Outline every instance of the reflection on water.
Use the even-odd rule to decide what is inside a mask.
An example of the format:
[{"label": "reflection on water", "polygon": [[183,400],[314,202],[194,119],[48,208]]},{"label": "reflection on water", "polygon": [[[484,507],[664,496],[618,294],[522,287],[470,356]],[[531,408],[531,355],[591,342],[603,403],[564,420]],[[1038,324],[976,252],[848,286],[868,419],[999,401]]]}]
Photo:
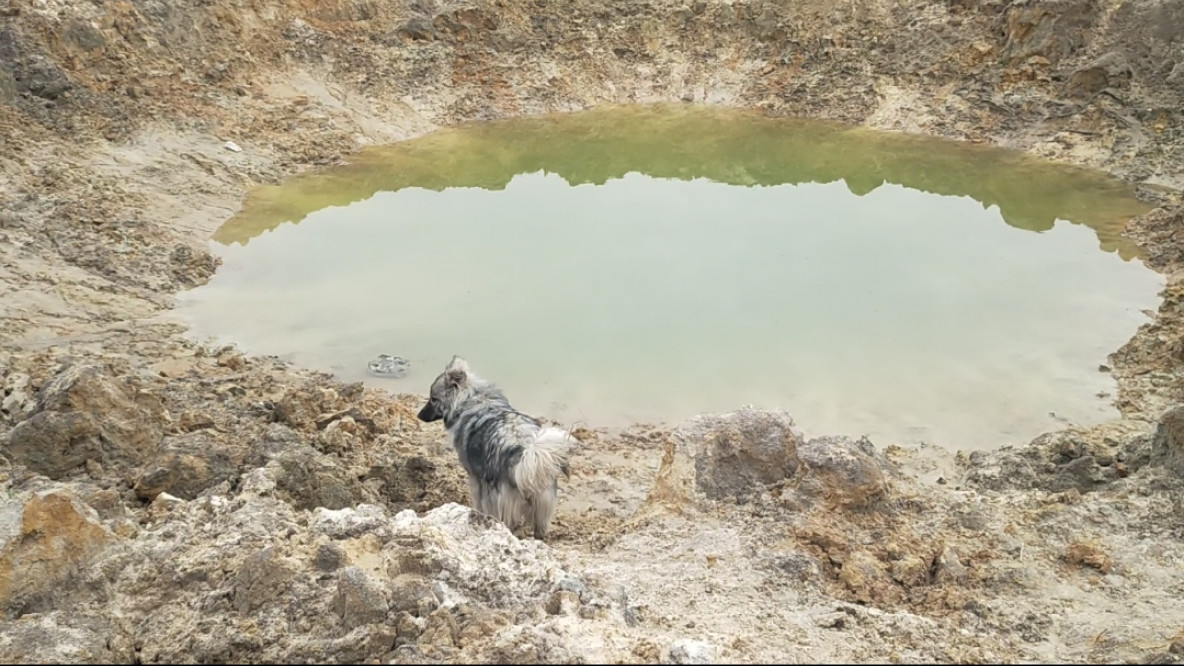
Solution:
[{"label": "reflection on water", "polygon": [[474,124],[438,131],[415,140],[362,151],[350,164],[327,172],[310,173],[282,185],[257,187],[248,197],[242,211],[218,230],[213,239],[223,244],[242,243],[285,222],[299,222],[312,212],[365,200],[380,192],[415,187],[438,191],[455,186],[503,190],[515,175],[541,171],[558,175],[571,185],[602,185],[631,171],[662,179],[690,180],[700,178],[731,185],[750,186],[843,182],[853,195],[864,196],[887,182],[932,194],[971,197],[985,208],[997,205],[1005,223],[1022,230],[1051,230],[1058,219],[1087,226],[1097,233],[1102,249],[1128,259],[1141,255],[1136,245],[1120,236],[1126,220],[1147,210],[1124,183],[1098,172],[1056,165],[1014,151],[914,135],[880,132],[820,121],[765,118],[754,113],[697,106],[656,105],[606,108],[571,114]]},{"label": "reflection on water", "polygon": [[[1096,367],[1134,332],[1163,282],[1138,260],[1139,249],[1118,235],[1127,218],[1145,210],[1122,184],[1094,173],[1048,165],[1011,152],[812,122],[770,120],[746,113],[680,106],[612,109],[451,129],[362,154],[350,165],[252,192],[242,211],[214,235],[224,263],[209,284],[182,295],[178,308],[199,335],[220,335],[255,353],[273,354],[392,390],[422,393],[453,352],[467,355],[476,370],[503,385],[519,407],[561,419],[614,425],[635,420],[673,420],[747,404],[789,410],[808,433],[870,433],[879,443],[929,441],[970,449],[1020,441],[1057,426],[1049,411],[1086,424],[1111,416],[1112,381]],[[405,356],[414,364],[403,380],[368,378],[366,362],[380,352]]]}]

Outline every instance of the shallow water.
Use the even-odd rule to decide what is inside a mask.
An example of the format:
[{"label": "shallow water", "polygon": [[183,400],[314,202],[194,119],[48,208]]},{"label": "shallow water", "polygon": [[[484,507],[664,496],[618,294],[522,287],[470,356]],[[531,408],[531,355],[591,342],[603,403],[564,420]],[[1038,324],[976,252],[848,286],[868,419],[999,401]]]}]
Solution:
[{"label": "shallow water", "polygon": [[[350,165],[256,191],[213,239],[223,264],[209,284],[180,295],[178,309],[196,334],[233,341],[249,352],[274,355],[395,391],[423,393],[453,353],[466,356],[476,372],[502,385],[513,402],[526,411],[596,425],[679,420],[703,411],[727,411],[745,404],[789,410],[807,434],[868,434],[879,444],[927,441],[957,448],[984,448],[1025,441],[1068,420],[1088,424],[1113,416],[1113,380],[1098,369],[1155,307],[1163,279],[1142,265],[1139,249],[1119,236],[1124,222],[1144,209],[1123,184],[1086,171],[1053,166],[1007,151],[811,122],[767,119],[748,113],[680,106],[605,109],[577,114],[467,126],[360,154]],[[405,356],[413,366],[401,380],[368,377],[366,362],[381,353]]]}]

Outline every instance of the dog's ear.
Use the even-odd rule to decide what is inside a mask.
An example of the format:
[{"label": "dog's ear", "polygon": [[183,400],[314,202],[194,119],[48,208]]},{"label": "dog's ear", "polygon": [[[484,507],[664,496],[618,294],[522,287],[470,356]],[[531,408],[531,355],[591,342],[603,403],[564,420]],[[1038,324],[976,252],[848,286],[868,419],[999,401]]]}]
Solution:
[{"label": "dog's ear", "polygon": [[458,387],[464,385],[468,378],[469,370],[467,363],[464,359],[455,355],[445,370],[445,378],[449,385],[453,387]]},{"label": "dog's ear", "polygon": [[457,388],[462,386],[466,383],[468,376],[466,372],[455,370],[449,370],[445,372],[445,379],[448,385],[452,388]]}]

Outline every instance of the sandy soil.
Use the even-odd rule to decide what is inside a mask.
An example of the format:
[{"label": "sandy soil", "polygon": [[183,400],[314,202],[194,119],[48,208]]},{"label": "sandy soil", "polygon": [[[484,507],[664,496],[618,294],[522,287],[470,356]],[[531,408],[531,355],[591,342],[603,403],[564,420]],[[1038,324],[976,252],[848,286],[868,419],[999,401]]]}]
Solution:
[{"label": "sandy soil", "polygon": [[[1163,0],[747,2],[654,0],[635,2],[209,0],[205,2],[14,0],[0,10],[0,499],[0,656],[9,661],[496,661],[633,662],[887,660],[1184,661],[1184,420],[1173,410],[1184,394],[1182,369],[1184,221],[1184,6]],[[1130,181],[1154,208],[1127,229],[1168,279],[1160,312],[1110,358],[1122,420],[1047,434],[1025,447],[956,456],[957,442],[926,450],[873,449],[852,440],[803,442],[779,415],[741,413],[679,426],[586,430],[550,545],[518,540],[447,503],[466,501],[463,479],[438,430],[413,419],[419,401],[189,341],[168,315],[173,292],[206,281],[217,267],[204,243],[251,187],[343,160],[361,146],[406,139],[450,123],[658,100],[721,104],[1012,147],[1057,161],[1101,168]]]}]

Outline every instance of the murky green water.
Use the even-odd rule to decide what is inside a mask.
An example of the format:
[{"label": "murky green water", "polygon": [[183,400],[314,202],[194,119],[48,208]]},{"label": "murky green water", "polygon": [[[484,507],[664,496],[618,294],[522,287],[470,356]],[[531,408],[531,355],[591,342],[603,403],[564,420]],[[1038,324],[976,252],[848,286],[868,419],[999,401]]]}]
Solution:
[{"label": "murky green water", "polygon": [[[1048,412],[1085,424],[1112,416],[1113,381],[1097,367],[1146,320],[1141,310],[1155,307],[1162,280],[1139,261],[1139,249],[1119,236],[1126,219],[1144,210],[1121,182],[978,146],[688,106],[603,109],[579,114],[470,126],[363,153],[347,166],[257,190],[213,239],[224,264],[209,284],[181,295],[178,308],[198,336],[214,335],[243,347],[398,391],[423,392],[451,355],[464,354],[479,373],[501,384],[520,408],[564,420],[611,425],[643,420],[677,421],[699,412],[731,410],[745,404],[789,410],[807,433],[868,433],[879,443],[930,441],[966,449],[1021,441],[1061,425]],[[413,370],[401,380],[374,379],[365,373],[366,362],[381,352],[410,358]]]}]

